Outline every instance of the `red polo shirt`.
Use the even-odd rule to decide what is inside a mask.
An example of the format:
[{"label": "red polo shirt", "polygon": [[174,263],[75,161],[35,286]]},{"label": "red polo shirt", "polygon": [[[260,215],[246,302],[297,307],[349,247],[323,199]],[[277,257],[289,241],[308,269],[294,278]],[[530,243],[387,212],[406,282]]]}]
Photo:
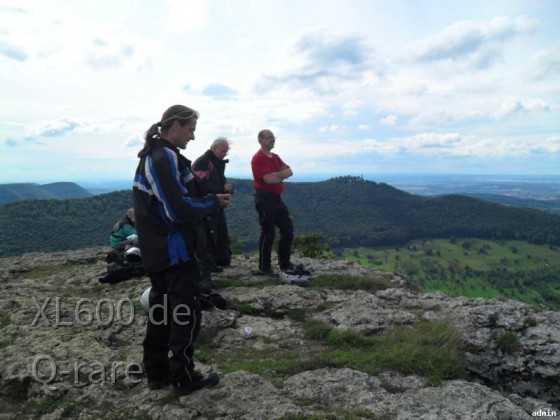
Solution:
[{"label": "red polo shirt", "polygon": [[259,151],[254,154],[251,163],[254,181],[254,188],[260,190],[264,190],[280,195],[284,190],[284,186],[283,182],[276,184],[268,184],[264,182],[263,177],[270,173],[279,171],[287,166],[278,155],[273,153],[269,158],[260,148]]}]

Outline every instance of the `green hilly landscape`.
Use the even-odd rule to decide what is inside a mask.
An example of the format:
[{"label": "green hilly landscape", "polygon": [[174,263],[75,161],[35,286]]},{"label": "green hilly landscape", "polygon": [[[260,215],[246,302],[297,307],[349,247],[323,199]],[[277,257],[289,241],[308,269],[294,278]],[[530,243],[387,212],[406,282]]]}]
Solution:
[{"label": "green hilly landscape", "polygon": [[[463,195],[419,196],[402,191],[387,184],[364,180],[360,177],[345,176],[318,182],[287,182],[285,197],[295,223],[296,239],[313,237],[336,255],[406,275],[421,291],[440,290],[452,295],[487,296],[507,296],[537,304],[559,308],[560,260],[558,248],[560,244],[560,216],[539,210],[499,204]],[[108,244],[108,238],[112,227],[133,203],[130,189],[81,198],[19,200],[0,205],[0,257],[38,251],[48,252]],[[256,252],[259,228],[253,201],[253,189],[251,180],[231,179],[237,188],[232,203],[227,209],[228,225],[238,252]],[[302,253],[296,246],[295,254]]]},{"label": "green hilly landscape", "polygon": [[[502,240],[515,239],[537,244],[560,245],[560,216],[533,209],[511,207],[460,195],[448,195],[429,197],[410,194],[383,183],[366,181],[361,178],[346,176],[319,182],[289,182],[284,196],[295,222],[296,235],[309,232],[319,231],[337,247],[367,247],[403,245],[414,239],[465,237]],[[13,255],[33,251],[51,251],[106,244],[111,228],[132,204],[131,189],[78,199],[54,200],[27,200],[8,203],[0,206],[0,256]],[[252,182],[248,180],[230,180],[236,185],[236,193],[227,211],[230,233],[245,252],[256,249],[259,233],[259,227],[254,207]]]},{"label": "green hilly landscape", "polygon": [[93,195],[77,184],[72,182],[56,182],[41,185],[33,183],[20,183],[0,184],[0,204],[24,200],[39,199],[58,199],[81,198]]},{"label": "green hilly landscape", "polygon": [[523,198],[519,197],[495,194],[473,194],[465,193],[464,195],[492,202],[509,206],[520,207],[533,208],[556,214],[560,214],[560,198],[539,199],[541,200]]},{"label": "green hilly landscape", "polygon": [[415,240],[402,247],[354,248],[345,248],[338,253],[341,257],[386,271],[397,272],[407,276],[419,289],[426,292],[441,291],[450,296],[495,297],[503,296],[537,305],[543,304],[555,310],[560,310],[560,247],[538,245],[516,240],[487,240],[472,238]]}]

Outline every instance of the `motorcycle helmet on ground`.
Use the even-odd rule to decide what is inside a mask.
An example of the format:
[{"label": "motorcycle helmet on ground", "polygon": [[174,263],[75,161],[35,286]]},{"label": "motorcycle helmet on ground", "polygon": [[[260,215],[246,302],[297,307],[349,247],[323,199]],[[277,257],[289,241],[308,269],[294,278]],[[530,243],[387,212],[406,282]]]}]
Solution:
[{"label": "motorcycle helmet on ground", "polygon": [[147,313],[149,312],[149,297],[151,289],[151,286],[150,286],[143,292],[140,298],[140,304],[143,310]]},{"label": "motorcycle helmet on ground", "polygon": [[131,247],[125,251],[125,257],[128,262],[140,262],[142,259],[141,252],[139,248],[137,247]]}]

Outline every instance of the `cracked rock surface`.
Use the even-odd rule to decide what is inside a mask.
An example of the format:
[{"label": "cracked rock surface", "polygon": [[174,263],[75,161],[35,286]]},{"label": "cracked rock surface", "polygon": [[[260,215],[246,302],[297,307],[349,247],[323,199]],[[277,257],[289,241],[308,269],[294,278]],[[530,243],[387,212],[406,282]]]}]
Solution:
[{"label": "cracked rock surface", "polygon": [[[68,418],[95,419],[106,416],[111,418],[188,419],[300,419],[308,418],[467,419],[530,419],[536,411],[560,413],[560,313],[510,300],[459,297],[452,298],[440,293],[423,294],[414,292],[403,277],[336,260],[299,259],[316,274],[368,275],[382,279],[390,286],[381,291],[316,289],[281,284],[277,279],[265,279],[251,275],[256,266],[255,257],[234,256],[232,266],[212,276],[218,292],[246,309],[242,312],[234,309],[204,311],[197,353],[199,370],[218,370],[221,380],[215,388],[202,390],[181,398],[174,398],[169,388],[151,392],[142,373],[142,344],[147,317],[138,304],[139,297],[149,285],[148,277],[134,278],[114,285],[98,283],[98,278],[105,273],[106,247],[52,253],[32,253],[0,260],[0,419],[31,418],[56,419]],[[373,375],[347,368],[306,368],[282,378],[243,369],[229,370],[205,356],[204,348],[230,355],[253,351],[273,356],[280,349],[289,349],[294,356],[321,351],[321,345],[306,338],[301,321],[287,315],[294,311],[304,311],[307,317],[327,324],[333,328],[374,335],[397,326],[412,325],[420,321],[450,320],[462,334],[470,380],[449,380],[432,387],[424,377],[388,371]],[[506,332],[518,336],[518,345],[514,352],[505,352],[496,339]],[[231,281],[244,281],[244,286],[231,287]]]}]

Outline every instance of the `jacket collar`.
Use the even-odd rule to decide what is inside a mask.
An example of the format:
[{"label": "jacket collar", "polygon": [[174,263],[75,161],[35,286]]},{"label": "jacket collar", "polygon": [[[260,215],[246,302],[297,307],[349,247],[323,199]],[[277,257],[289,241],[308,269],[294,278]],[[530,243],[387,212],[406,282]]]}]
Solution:
[{"label": "jacket collar", "polygon": [[178,148],[176,146],[166,139],[162,137],[158,137],[157,140],[159,140],[162,144],[164,146],[173,150],[177,153],[180,154],[180,152]]},{"label": "jacket collar", "polygon": [[188,167],[190,168],[192,163],[190,160],[180,153],[180,149],[166,139],[161,137],[160,137],[156,140],[159,140],[163,146],[168,148],[174,151],[179,157],[179,159],[181,159],[186,162]]},{"label": "jacket collar", "polygon": [[210,149],[206,151],[204,155],[210,160],[214,163],[215,167],[217,165],[224,165],[227,163],[229,163],[229,159],[225,159],[221,160],[217,158],[213,152]]}]

